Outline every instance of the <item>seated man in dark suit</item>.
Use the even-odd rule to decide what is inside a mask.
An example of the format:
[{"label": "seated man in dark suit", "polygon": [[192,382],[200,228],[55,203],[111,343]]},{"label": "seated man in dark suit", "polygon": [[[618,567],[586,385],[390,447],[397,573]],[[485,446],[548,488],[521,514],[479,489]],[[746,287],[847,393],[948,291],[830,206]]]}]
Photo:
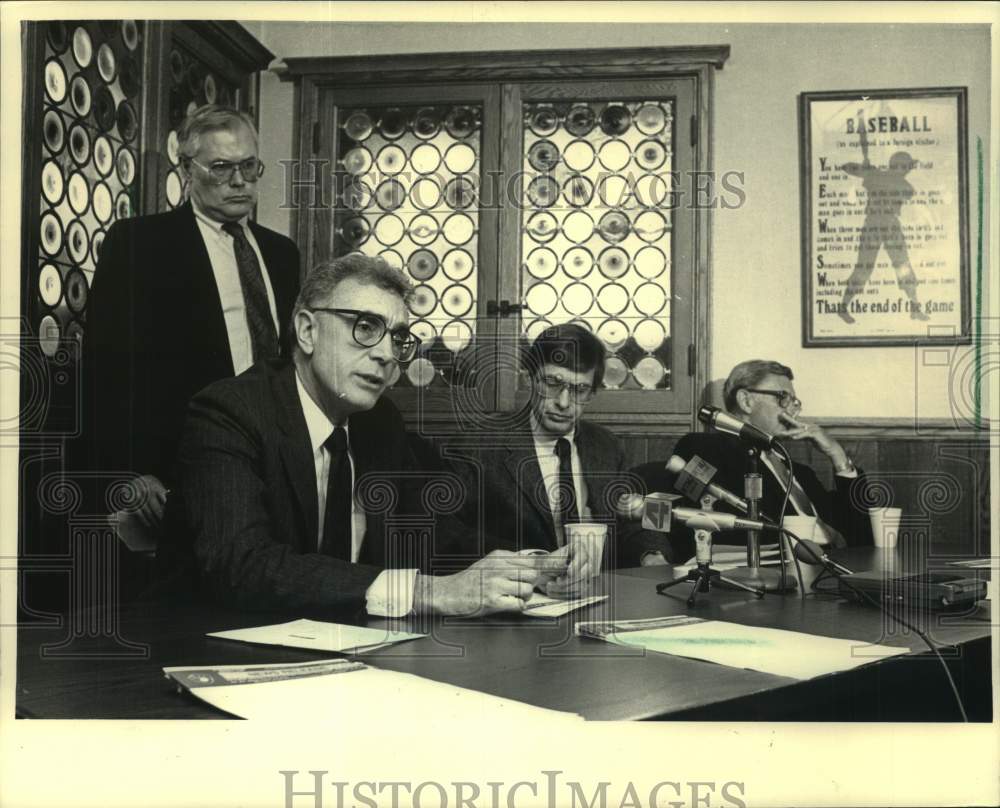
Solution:
[{"label": "seated man in dark suit", "polygon": [[316,268],[305,280],[293,312],[293,362],[261,362],[239,377],[212,384],[192,399],[180,449],[178,475],[183,524],[179,536],[190,536],[203,585],[218,598],[244,607],[309,609],[324,608],[357,609],[364,604],[372,615],[401,616],[412,611],[468,615],[521,609],[541,569],[564,574],[565,561],[497,552],[452,575],[426,576],[429,561],[472,542],[463,526],[439,516],[429,537],[420,491],[408,483],[415,466],[399,411],[382,395],[400,362],[410,360],[418,342],[407,328],[408,281],[382,260],[354,254]]},{"label": "seated man in dark suit", "polygon": [[[863,475],[840,444],[817,424],[800,418],[801,402],[796,396],[791,369],[775,361],[749,360],[735,366],[726,380],[723,390],[724,404],[729,413],[788,444],[795,441],[808,441],[827,457],[834,473],[835,490],[827,491],[814,470],[805,464],[793,463],[787,513],[817,516],[829,542],[835,546],[873,544],[867,511],[852,502],[851,489]],[[737,437],[721,433],[691,433],[681,438],[673,452],[686,461],[696,455],[717,468],[713,482],[743,497],[747,445]],[[777,519],[789,482],[789,474],[785,462],[776,452],[762,452],[759,467],[763,482],[762,513]],[[632,470],[645,482],[648,491],[673,492],[675,476],[667,471],[665,460],[647,463]],[[693,554],[692,532],[682,527],[671,532],[672,561],[683,562]],[[726,534],[725,543],[737,541],[738,533]],[[718,503],[718,510],[730,510],[722,503]]]},{"label": "seated man in dark suit", "polygon": [[[530,548],[566,552],[564,527],[567,522],[592,521],[609,523],[605,549],[603,567],[638,565],[644,541],[659,547],[663,538],[618,518],[612,508],[627,475],[623,451],[609,430],[581,418],[604,378],[605,348],[598,338],[580,325],[564,324],[548,328],[537,337],[523,358],[532,384],[529,408],[512,430],[499,436],[477,435],[475,445],[448,450],[454,467],[466,482],[470,497],[461,517],[482,530],[489,547]],[[585,578],[587,571],[595,572],[599,559],[576,559],[573,570]]]}]

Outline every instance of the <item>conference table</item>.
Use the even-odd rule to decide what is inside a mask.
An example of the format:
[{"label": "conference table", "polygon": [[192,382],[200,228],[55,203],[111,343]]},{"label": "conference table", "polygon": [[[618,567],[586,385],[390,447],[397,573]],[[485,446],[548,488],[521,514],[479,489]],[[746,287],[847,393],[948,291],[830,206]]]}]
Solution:
[{"label": "conference table", "polygon": [[[205,636],[209,632],[279,623],[302,617],[418,631],[428,636],[357,656],[369,666],[408,673],[545,708],[573,712],[590,720],[837,721],[960,721],[960,714],[941,665],[920,637],[872,608],[828,593],[768,594],[760,600],[745,592],[715,587],[687,608],[688,583],[673,588],[670,595],[656,594],[656,584],[674,578],[672,566],[607,571],[594,581],[594,592],[609,598],[559,618],[533,618],[523,614],[504,614],[474,619],[415,617],[391,621],[363,616],[238,611],[209,603],[165,599],[132,603],[55,618],[36,615],[19,626],[16,713],[20,718],[225,719],[232,717],[178,689],[161,671],[166,666],[289,663],[336,657],[329,653],[243,643]],[[705,619],[781,629],[905,648],[908,653],[803,681],[787,677],[621,646],[575,635],[575,622],[686,614]],[[958,688],[970,721],[991,721],[991,603],[984,601],[956,612],[908,612],[906,616],[937,644]],[[895,551],[853,548],[833,555],[853,570],[880,569],[902,571],[914,564]],[[964,570],[965,577],[988,576],[988,570]]]}]

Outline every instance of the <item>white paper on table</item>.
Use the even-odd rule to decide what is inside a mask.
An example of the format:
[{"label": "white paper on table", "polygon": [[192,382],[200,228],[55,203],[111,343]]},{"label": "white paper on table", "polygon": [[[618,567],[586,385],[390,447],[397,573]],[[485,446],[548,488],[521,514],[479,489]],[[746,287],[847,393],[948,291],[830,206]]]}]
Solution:
[{"label": "white paper on table", "polygon": [[665,627],[640,627],[635,630],[610,630],[603,639],[620,645],[644,648],[648,650],[803,680],[839,671],[849,670],[882,659],[908,653],[908,649],[867,643],[863,641],[825,637],[787,630],[749,626],[722,621],[687,619]]},{"label": "white paper on table", "polygon": [[286,623],[208,633],[207,636],[258,644],[275,645],[315,650],[348,653],[361,653],[374,650],[394,643],[423,637],[427,635],[379,628],[370,628],[302,619]]},{"label": "white paper on table", "polygon": [[523,728],[532,720],[579,722],[583,720],[578,714],[546,709],[409,674],[373,668],[356,661],[336,659],[289,665],[174,667],[163,668],[164,673],[202,700],[237,717],[262,720],[337,722],[347,726],[354,717],[371,726],[383,726],[392,731],[398,730],[402,721],[415,727],[428,726],[441,721],[474,721],[480,726],[517,725]]},{"label": "white paper on table", "polygon": [[523,612],[526,616],[537,617],[558,617],[580,608],[606,600],[608,595],[593,596],[569,600],[553,598],[534,592],[526,603]]}]

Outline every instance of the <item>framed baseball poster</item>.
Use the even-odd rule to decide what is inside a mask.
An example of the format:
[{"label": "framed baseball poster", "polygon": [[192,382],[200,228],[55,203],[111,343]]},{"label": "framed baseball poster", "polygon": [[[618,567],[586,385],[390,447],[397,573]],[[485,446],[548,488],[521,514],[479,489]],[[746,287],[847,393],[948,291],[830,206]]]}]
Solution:
[{"label": "framed baseball poster", "polygon": [[899,345],[929,342],[955,344],[970,341],[967,194],[967,115],[966,88],[809,92],[800,95],[802,249],[803,273],[803,343],[804,347]]}]

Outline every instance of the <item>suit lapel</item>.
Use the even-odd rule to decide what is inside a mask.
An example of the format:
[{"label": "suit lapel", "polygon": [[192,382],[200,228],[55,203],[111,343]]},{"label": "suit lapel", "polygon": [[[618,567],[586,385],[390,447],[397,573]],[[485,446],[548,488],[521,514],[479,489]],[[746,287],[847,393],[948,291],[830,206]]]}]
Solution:
[{"label": "suit lapel", "polygon": [[181,256],[174,271],[186,277],[187,282],[182,284],[184,298],[191,301],[190,327],[197,337],[201,351],[206,347],[217,354],[218,361],[226,370],[220,377],[234,375],[231,351],[218,287],[207,248],[194,214],[192,204],[188,202],[176,211],[177,227],[168,247],[171,252],[181,251]]},{"label": "suit lapel", "polygon": [[[264,265],[263,270],[267,273],[275,298],[276,309],[278,313],[279,321],[283,321],[285,317],[285,312],[290,312],[294,302],[292,298],[298,283],[298,267],[282,267],[282,257],[270,233],[254,222],[248,220],[248,225],[255,238],[260,249]],[[285,323],[279,322],[283,329]]]},{"label": "suit lapel", "polygon": [[279,450],[286,475],[306,528],[300,550],[307,552],[315,551],[318,534],[318,508],[317,485],[314,461],[308,430],[298,395],[294,366],[289,363],[278,370],[272,378],[273,391],[276,404],[279,425],[286,438],[280,442]]},{"label": "suit lapel", "polygon": [[[535,513],[550,544],[549,549],[554,549],[557,545],[553,518],[538,462],[532,437],[530,432],[517,432],[515,436],[515,442],[507,447],[505,466],[515,485],[521,492],[520,503],[526,503]],[[523,525],[526,519],[521,519]]]},{"label": "suit lapel", "polygon": [[577,426],[575,442],[580,460],[582,476],[586,485],[587,493],[587,504],[593,516],[604,515],[605,511],[603,507],[603,488],[606,483],[606,479],[594,478],[593,473],[597,471],[607,471],[613,463],[602,453],[592,431],[587,423],[581,420]]}]

